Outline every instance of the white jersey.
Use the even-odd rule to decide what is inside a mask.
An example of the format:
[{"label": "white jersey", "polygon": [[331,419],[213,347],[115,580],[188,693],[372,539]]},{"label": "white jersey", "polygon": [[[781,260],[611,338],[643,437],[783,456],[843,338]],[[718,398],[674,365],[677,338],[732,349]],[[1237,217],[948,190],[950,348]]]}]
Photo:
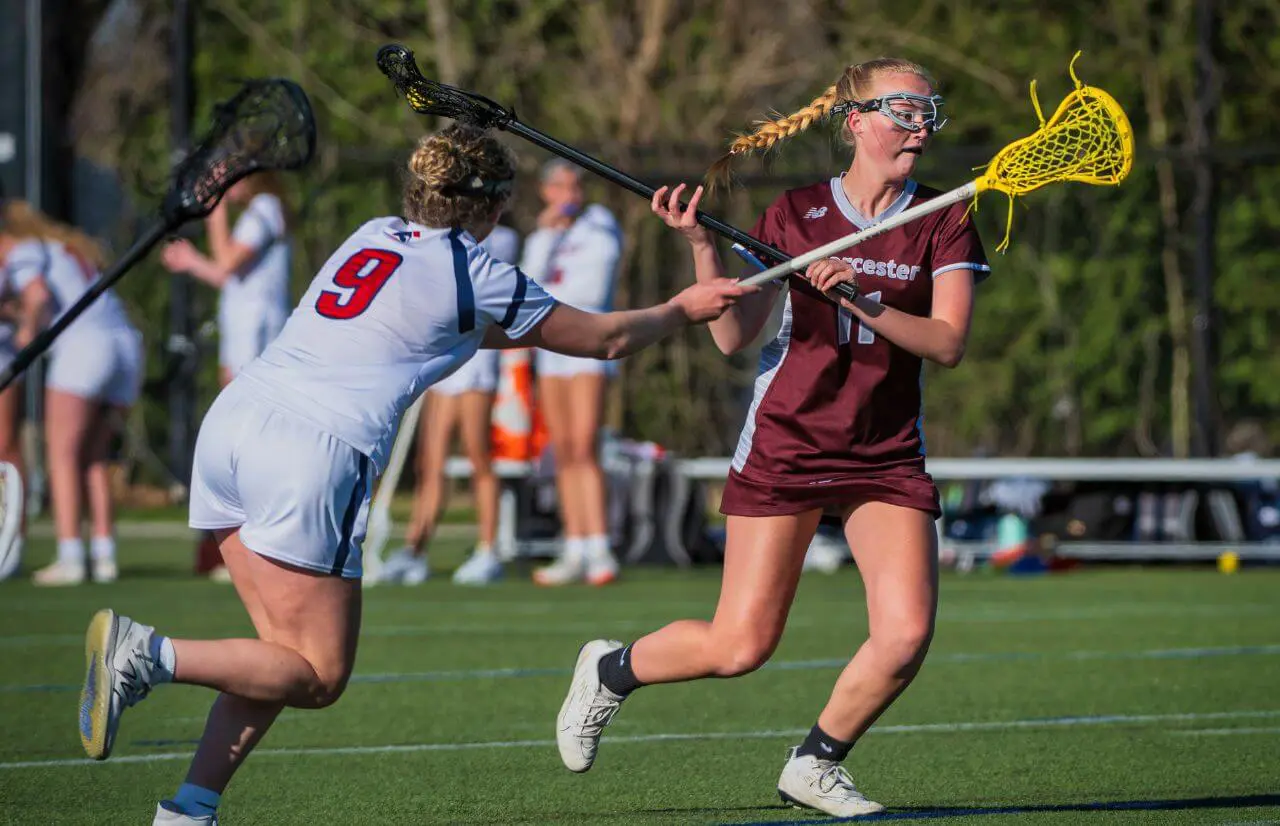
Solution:
[{"label": "white jersey", "polygon": [[[31,239],[19,243],[11,251],[5,262],[6,277],[9,289],[19,293],[37,278],[42,278],[52,295],[54,320],[66,312],[100,277],[95,266],[83,260],[60,242],[47,239]],[[69,332],[81,333],[93,330],[108,332],[133,330],[122,304],[113,292],[107,291],[91,304],[71,325]]]},{"label": "white jersey", "polygon": [[509,227],[501,225],[496,225],[489,235],[481,242],[481,246],[494,258],[515,265],[519,264],[519,257],[520,239],[517,231]]},{"label": "white jersey", "polygon": [[602,206],[593,204],[587,207],[567,230],[538,229],[527,237],[520,269],[561,302],[590,312],[605,312],[612,309],[614,285],[622,249],[621,230],[611,212]]},{"label": "white jersey", "polygon": [[369,457],[379,471],[383,468],[404,410],[429,386],[454,371],[477,351],[488,328],[497,325],[513,340],[525,336],[554,308],[556,301],[512,265],[493,258],[465,231],[427,228],[392,216],[367,222],[340,246],[320,271],[276,339],[234,381],[251,388],[253,397],[307,420]]},{"label": "white jersey", "polygon": [[264,193],[254,197],[237,220],[232,231],[232,241],[255,250],[254,254],[244,266],[225,283],[219,298],[219,323],[224,326],[230,314],[270,315],[273,311],[283,317],[289,310],[289,280],[291,249],[286,230],[283,205],[277,196]]}]

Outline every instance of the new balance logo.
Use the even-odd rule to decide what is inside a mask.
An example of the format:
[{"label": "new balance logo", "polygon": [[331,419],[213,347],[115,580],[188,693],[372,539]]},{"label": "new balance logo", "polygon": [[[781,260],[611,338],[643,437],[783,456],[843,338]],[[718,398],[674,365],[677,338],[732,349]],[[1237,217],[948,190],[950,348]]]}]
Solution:
[{"label": "new balance logo", "polygon": [[809,220],[815,220],[824,217],[828,211],[828,206],[810,208],[803,216],[804,219]]}]

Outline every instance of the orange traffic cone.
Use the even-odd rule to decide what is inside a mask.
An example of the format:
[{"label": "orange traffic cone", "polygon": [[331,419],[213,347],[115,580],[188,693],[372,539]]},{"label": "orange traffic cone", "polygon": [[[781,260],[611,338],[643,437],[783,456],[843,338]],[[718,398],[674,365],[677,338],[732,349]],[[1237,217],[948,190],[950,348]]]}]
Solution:
[{"label": "orange traffic cone", "polygon": [[528,349],[502,351],[500,361],[500,373],[491,422],[491,446],[493,458],[499,460],[528,461],[538,456],[536,440],[541,423],[535,407],[532,362],[532,351]]}]

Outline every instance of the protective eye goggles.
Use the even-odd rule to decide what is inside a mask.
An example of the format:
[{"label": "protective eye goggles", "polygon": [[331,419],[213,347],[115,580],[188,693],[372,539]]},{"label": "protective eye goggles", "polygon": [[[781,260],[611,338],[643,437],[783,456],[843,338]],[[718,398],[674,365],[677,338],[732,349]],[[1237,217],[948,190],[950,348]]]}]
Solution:
[{"label": "protective eye goggles", "polygon": [[924,96],[912,93],[900,92],[864,101],[847,101],[838,104],[831,109],[832,115],[843,116],[851,112],[871,113],[877,112],[887,117],[898,126],[910,132],[918,132],[925,128],[934,133],[943,128],[949,120],[938,111],[946,103],[941,95]]}]

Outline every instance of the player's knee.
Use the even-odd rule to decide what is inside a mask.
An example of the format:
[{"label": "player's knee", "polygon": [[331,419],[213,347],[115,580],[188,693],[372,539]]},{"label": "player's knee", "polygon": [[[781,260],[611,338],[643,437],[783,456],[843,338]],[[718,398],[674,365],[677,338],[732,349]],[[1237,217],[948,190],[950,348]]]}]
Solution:
[{"label": "player's knee", "polygon": [[336,678],[321,677],[312,688],[311,697],[313,703],[312,707],[316,709],[326,708],[335,704],[341,697],[345,691],[349,676],[344,674]]},{"label": "player's knee", "polygon": [[763,636],[743,636],[732,640],[714,644],[715,648],[716,675],[722,677],[736,677],[752,672],[760,668],[768,661],[776,647],[777,640]]},{"label": "player's knee", "polygon": [[580,440],[572,439],[565,444],[565,463],[571,466],[582,467],[591,465],[595,460],[595,454],[594,443]]},{"label": "player's knee", "polygon": [[896,623],[889,629],[873,635],[873,639],[883,658],[894,675],[903,678],[910,678],[918,672],[927,653],[933,634],[933,623],[928,617]]},{"label": "player's knee", "polygon": [[326,667],[319,667],[312,663],[313,676],[303,693],[303,702],[299,704],[311,709],[321,709],[334,705],[344,694],[352,669],[342,664],[336,664]]}]

